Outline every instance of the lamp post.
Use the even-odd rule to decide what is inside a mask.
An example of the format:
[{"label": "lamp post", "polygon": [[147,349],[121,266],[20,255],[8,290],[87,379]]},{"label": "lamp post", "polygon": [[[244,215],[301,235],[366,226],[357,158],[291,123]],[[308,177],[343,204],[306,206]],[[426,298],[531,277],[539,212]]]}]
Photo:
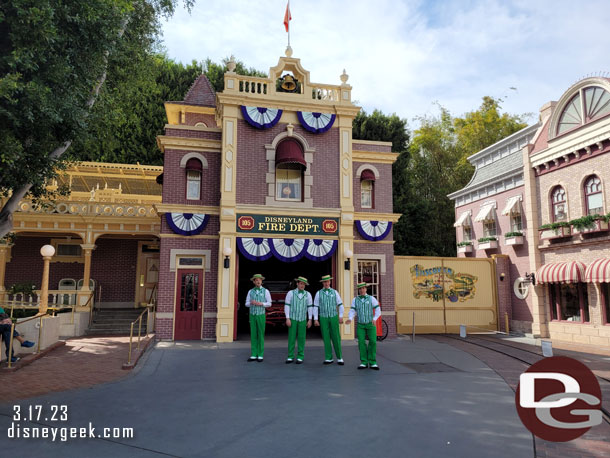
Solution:
[{"label": "lamp post", "polygon": [[45,245],[41,248],[40,252],[43,258],[43,275],[41,289],[41,296],[39,306],[39,314],[46,314],[48,305],[48,294],[49,272],[49,265],[51,259],[55,253],[55,248],[51,245]]},{"label": "lamp post", "polygon": [[224,261],[224,268],[227,269],[230,267],[230,257],[232,253],[232,249],[230,247],[227,247],[223,248],[223,255],[225,256]]},{"label": "lamp post", "polygon": [[350,270],[351,268],[351,259],[349,259],[353,256],[353,252],[349,249],[344,252],[345,258],[344,269],[346,270]]}]

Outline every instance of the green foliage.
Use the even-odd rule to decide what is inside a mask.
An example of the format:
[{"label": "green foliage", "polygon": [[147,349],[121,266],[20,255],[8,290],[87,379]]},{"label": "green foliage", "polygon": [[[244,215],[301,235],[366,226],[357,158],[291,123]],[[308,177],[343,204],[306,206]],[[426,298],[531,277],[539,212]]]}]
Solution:
[{"label": "green foliage", "polygon": [[[209,81],[216,92],[222,92],[224,89],[224,74],[227,70],[227,65],[231,58],[224,58],[221,64],[216,63],[211,61],[208,57],[203,64],[204,72]],[[236,65],[235,72],[241,75],[261,77],[267,77],[267,74],[256,69],[252,68],[247,68],[243,62],[239,61],[235,61]]]},{"label": "green foliage", "polygon": [[519,231],[515,231],[513,232],[509,232],[505,234],[505,238],[510,238],[514,237],[523,236],[523,233]]},{"label": "green foliage", "polygon": [[470,246],[474,243],[471,241],[462,241],[457,243],[457,247]]},{"label": "green foliage", "polygon": [[482,237],[477,240],[480,244],[481,243],[492,241],[498,241],[497,236],[490,236],[486,237]]},{"label": "green foliage", "polygon": [[33,282],[24,282],[20,283],[16,283],[11,286],[8,290],[8,294],[12,295],[22,293],[26,295],[30,295],[34,294],[36,287]]},{"label": "green foliage", "polygon": [[15,243],[16,237],[16,233],[12,232],[7,233],[4,237],[0,237],[0,244],[5,245],[12,245]]},{"label": "green foliage", "polygon": [[555,223],[550,223],[539,226],[539,230],[547,230],[551,229],[552,230],[556,230],[563,227],[570,227],[570,222],[553,222]]},{"label": "green foliage", "polygon": [[593,227],[596,221],[600,220],[604,220],[607,215],[604,216],[596,214],[594,215],[587,215],[580,218],[569,221],[569,225],[574,226],[578,230],[588,229]]}]

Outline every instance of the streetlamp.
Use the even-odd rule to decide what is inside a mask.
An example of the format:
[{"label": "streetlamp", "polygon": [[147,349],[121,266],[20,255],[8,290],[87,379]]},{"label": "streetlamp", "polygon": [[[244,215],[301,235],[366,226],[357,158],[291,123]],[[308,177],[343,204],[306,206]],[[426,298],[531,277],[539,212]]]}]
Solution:
[{"label": "streetlamp", "polygon": [[345,270],[350,270],[351,268],[351,262],[350,258],[353,256],[353,252],[349,249],[347,249],[344,254],[345,258],[344,267]]},{"label": "streetlamp", "polygon": [[49,272],[49,265],[51,259],[55,253],[55,248],[51,245],[45,245],[41,248],[40,252],[43,258],[43,274],[41,290],[41,296],[39,306],[39,314],[46,314],[48,305],[48,294]]},{"label": "streetlamp", "polygon": [[224,261],[224,268],[227,269],[230,267],[230,257],[232,253],[232,249],[230,247],[227,247],[223,248],[223,255],[225,256]]}]

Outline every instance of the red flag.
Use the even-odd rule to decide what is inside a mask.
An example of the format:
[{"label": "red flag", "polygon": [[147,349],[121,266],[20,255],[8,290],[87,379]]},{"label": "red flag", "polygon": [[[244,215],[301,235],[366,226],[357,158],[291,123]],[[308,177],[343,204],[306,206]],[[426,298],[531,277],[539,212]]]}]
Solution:
[{"label": "red flag", "polygon": [[289,21],[292,19],[289,7],[289,3],[288,1],[287,5],[283,23],[284,23],[286,31],[287,33],[289,30]]}]

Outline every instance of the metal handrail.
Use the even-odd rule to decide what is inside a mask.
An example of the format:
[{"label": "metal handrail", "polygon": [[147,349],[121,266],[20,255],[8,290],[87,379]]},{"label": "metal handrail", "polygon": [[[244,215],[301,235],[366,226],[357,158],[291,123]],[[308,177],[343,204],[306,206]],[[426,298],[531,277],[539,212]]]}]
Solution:
[{"label": "metal handrail", "polygon": [[[129,349],[128,360],[127,365],[131,365],[131,358],[132,352],[133,338],[134,324],[138,321],[138,335],[137,350],[139,351],[140,347],[141,331],[142,318],[145,313],[147,313],[147,323],[149,318],[151,309],[153,309],[153,314],[156,307],[155,303],[151,305],[147,305],[146,310],[142,311],[137,319],[130,323],[130,336]],[[149,331],[147,324],[146,337],[148,337]]]},{"label": "metal handrail", "polygon": [[38,314],[32,317],[26,319],[17,323],[12,322],[11,326],[11,330],[8,355],[8,368],[10,369],[12,366],[12,359],[13,355],[12,351],[13,347],[14,333],[16,326],[27,322],[36,319],[40,319],[39,330],[39,334],[37,344],[37,348],[36,353],[40,353],[40,343],[42,327],[42,318],[46,316],[50,316],[49,312],[42,314]]}]

